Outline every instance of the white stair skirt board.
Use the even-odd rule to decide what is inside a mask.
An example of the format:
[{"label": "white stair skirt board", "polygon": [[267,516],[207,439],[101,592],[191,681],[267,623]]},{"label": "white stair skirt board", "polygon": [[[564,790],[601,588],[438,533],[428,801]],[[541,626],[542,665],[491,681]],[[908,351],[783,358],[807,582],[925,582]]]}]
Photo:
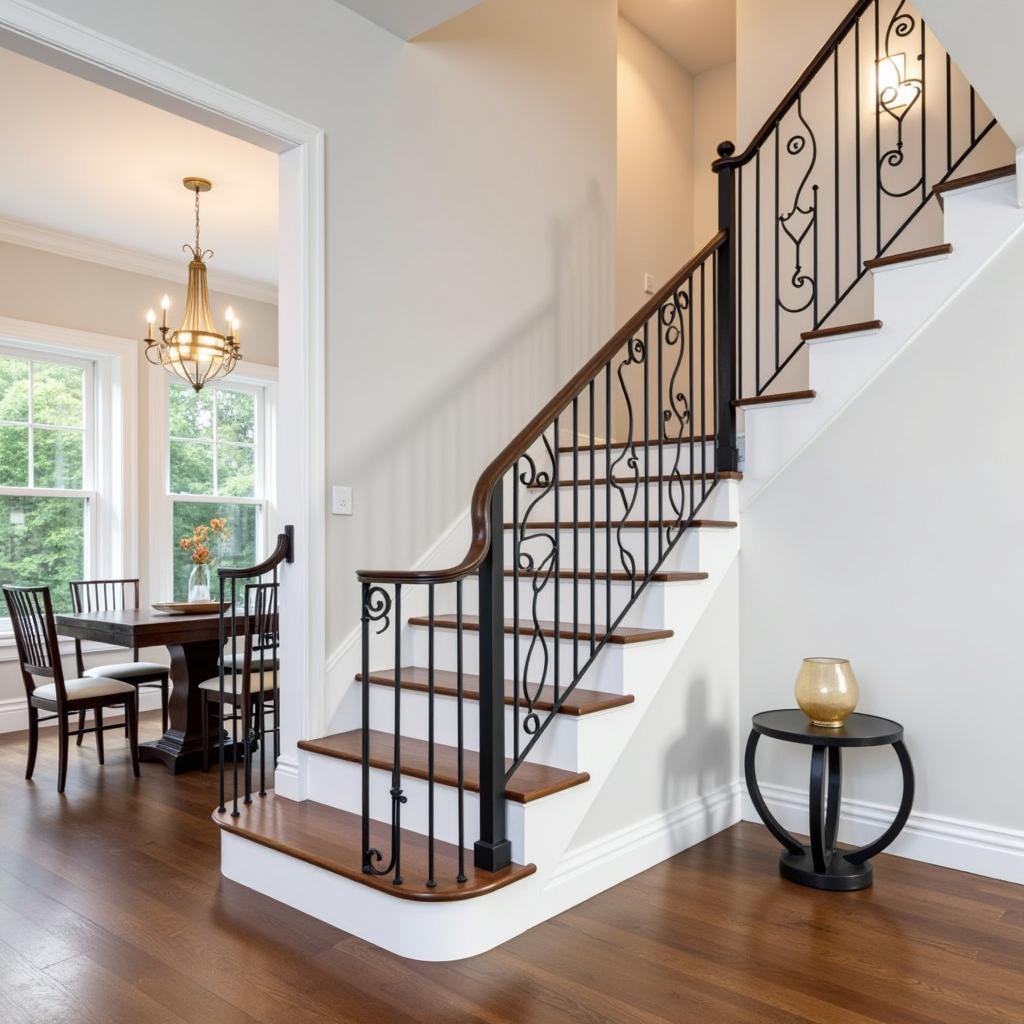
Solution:
[{"label": "white stair skirt board", "polygon": [[1024,225],[1024,214],[1016,203],[1016,183],[1007,177],[967,191],[952,191],[945,197],[944,236],[954,247],[950,257],[895,265],[871,273],[874,292],[874,315],[884,326],[870,337],[841,336],[810,346],[808,386],[817,393],[813,401],[791,405],[751,407],[744,409],[746,447],[740,509],[746,508],[759,492],[855,398],[919,333],[1011,239]]},{"label": "white stair skirt board", "polygon": [[[905,828],[885,853],[1024,885],[1024,831],[994,828],[988,825],[912,811]],[[878,837],[895,818],[897,807],[843,797],[838,837],[840,842],[862,846]],[[808,826],[808,794],[806,790],[771,784],[762,784],[761,789],[769,808],[784,827],[795,833],[806,834]],[[761,823],[745,791],[743,795],[743,820]]]}]

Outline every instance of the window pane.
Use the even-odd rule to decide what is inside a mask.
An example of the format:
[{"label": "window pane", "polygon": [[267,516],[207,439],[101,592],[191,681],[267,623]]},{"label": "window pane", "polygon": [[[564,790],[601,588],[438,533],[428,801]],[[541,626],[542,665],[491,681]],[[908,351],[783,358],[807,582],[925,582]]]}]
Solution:
[{"label": "window pane", "polygon": [[52,425],[80,427],[84,425],[83,416],[83,387],[84,371],[76,367],[50,363],[34,362],[32,370],[32,393],[33,401],[32,414],[34,422]]},{"label": "window pane", "polygon": [[206,389],[197,393],[188,385],[172,383],[169,390],[169,432],[171,436],[189,438],[213,439],[214,413],[214,398],[212,389]]},{"label": "window pane", "polygon": [[217,405],[217,441],[230,441],[255,444],[256,396],[250,393],[218,389],[216,401]]},{"label": "window pane", "polygon": [[28,427],[0,426],[0,486],[23,487],[29,486],[28,473]]},{"label": "window pane", "polygon": [[6,357],[0,357],[0,420],[9,420],[27,422],[28,413],[29,361]]},{"label": "window pane", "polygon": [[34,458],[34,487],[80,489],[83,485],[83,433],[76,431],[33,429]]},{"label": "window pane", "polygon": [[0,583],[49,586],[54,610],[59,612],[70,611],[69,580],[84,577],[85,511],[86,499],[0,496]]},{"label": "window pane", "polygon": [[[195,527],[201,524],[208,524],[213,517],[227,518],[230,537],[224,545],[218,560],[216,547],[212,552],[216,563],[214,567],[255,565],[258,560],[258,546],[260,506],[223,503],[173,502],[173,533],[172,540],[174,551],[173,600],[188,600],[188,579],[193,567],[189,553],[180,549],[181,537],[191,536]],[[216,574],[211,572],[213,599],[218,595]]]},{"label": "window pane", "polygon": [[218,494],[239,497],[255,497],[255,449],[247,446],[217,445],[218,469]]},{"label": "window pane", "polygon": [[171,441],[170,446],[170,488],[173,493],[205,494],[214,495],[214,473],[213,469],[214,447],[212,443],[181,441]]}]

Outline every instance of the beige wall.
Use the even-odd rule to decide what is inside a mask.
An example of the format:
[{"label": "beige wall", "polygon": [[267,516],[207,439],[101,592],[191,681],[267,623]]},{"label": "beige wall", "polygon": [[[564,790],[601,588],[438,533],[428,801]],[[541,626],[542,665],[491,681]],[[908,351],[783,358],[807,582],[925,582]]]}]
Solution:
[{"label": "beige wall", "polygon": [[717,203],[718,199],[717,177],[710,169],[712,162],[717,159],[717,146],[724,140],[735,141],[737,124],[736,107],[736,64],[727,64],[694,77],[694,115],[693,138],[694,166],[694,248],[699,248],[718,231]]},{"label": "beige wall", "polygon": [[[182,310],[184,299],[184,277],[169,281],[7,243],[0,243],[0,317],[130,339],[144,337],[144,314],[166,292],[172,298],[172,309]],[[135,570],[145,579],[150,555],[146,525],[149,520],[149,484],[147,394],[165,373],[142,358],[140,341],[139,375],[135,382],[138,398],[138,422],[128,426],[136,434],[138,451],[137,488],[139,563]],[[250,362],[277,365],[277,309],[274,305],[212,291],[211,304],[215,315],[230,303],[242,322],[243,353]],[[0,703],[23,693],[16,662],[2,660],[14,654],[12,647],[0,648]],[[5,726],[5,716],[0,713],[0,731]]]},{"label": "beige wall", "polygon": [[644,273],[650,273],[656,290],[691,256],[694,246],[693,217],[694,201],[694,99],[693,78],[686,70],[627,20],[618,18],[616,257],[616,322],[624,323],[647,299],[643,286]]},{"label": "beige wall", "polygon": [[742,151],[813,57],[850,10],[850,0],[737,0],[737,59],[736,63],[737,149]]}]

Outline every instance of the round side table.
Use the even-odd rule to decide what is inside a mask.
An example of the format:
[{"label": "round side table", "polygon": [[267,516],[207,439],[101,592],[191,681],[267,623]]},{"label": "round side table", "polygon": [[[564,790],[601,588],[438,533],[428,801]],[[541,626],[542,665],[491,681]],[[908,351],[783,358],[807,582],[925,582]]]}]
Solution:
[{"label": "round side table", "polygon": [[[750,797],[765,826],[784,848],[780,858],[780,873],[789,880],[819,889],[838,891],[860,890],[871,885],[873,871],[869,860],[888,847],[904,827],[911,810],[914,794],[914,776],[911,760],[903,741],[903,726],[890,720],[863,714],[852,714],[841,728],[831,729],[814,726],[798,708],[763,712],[754,716],[745,754],[745,776]],[[891,745],[899,759],[903,776],[903,796],[895,820],[877,840],[856,850],[846,852],[835,849],[840,812],[843,748]],[[781,826],[766,805],[756,780],[755,757],[761,735],[781,740],[811,746],[809,845],[803,845]]]}]

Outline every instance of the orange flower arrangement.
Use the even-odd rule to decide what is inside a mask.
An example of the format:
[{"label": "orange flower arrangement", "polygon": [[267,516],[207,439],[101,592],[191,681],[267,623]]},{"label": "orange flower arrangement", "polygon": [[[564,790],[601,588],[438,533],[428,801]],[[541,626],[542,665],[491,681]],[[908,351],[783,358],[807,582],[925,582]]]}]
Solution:
[{"label": "orange flower arrangement", "polygon": [[182,537],[179,543],[181,550],[190,552],[192,563],[210,565],[214,564],[211,548],[216,543],[218,557],[225,542],[232,537],[225,518],[214,518],[210,519],[209,524],[200,524],[195,527],[191,536]]}]

